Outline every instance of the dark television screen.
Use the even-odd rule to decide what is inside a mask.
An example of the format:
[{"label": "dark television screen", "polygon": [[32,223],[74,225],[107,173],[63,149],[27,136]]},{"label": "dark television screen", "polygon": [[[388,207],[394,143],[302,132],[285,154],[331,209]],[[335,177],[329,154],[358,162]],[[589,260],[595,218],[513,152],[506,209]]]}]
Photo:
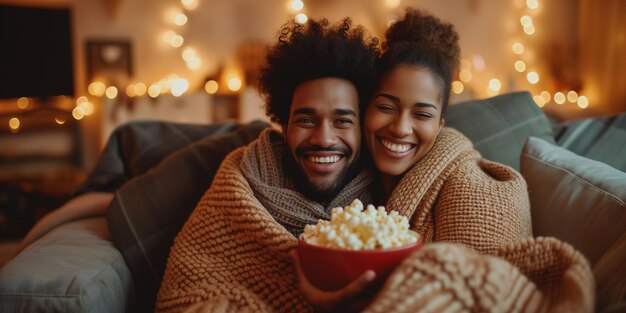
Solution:
[{"label": "dark television screen", "polygon": [[0,98],[35,97],[45,98],[51,96],[65,95],[74,96],[74,84],[72,54],[71,15],[70,9],[18,7],[14,6],[0,5]]}]

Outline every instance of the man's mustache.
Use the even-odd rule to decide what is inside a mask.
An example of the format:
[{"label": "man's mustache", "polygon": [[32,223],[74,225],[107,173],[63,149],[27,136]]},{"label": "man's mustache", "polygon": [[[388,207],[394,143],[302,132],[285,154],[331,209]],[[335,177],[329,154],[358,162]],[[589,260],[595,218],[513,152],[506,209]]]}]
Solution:
[{"label": "man's mustache", "polygon": [[309,152],[338,152],[348,156],[352,154],[352,152],[348,147],[344,146],[336,146],[324,147],[313,145],[313,146],[296,147],[296,154],[303,154]]}]

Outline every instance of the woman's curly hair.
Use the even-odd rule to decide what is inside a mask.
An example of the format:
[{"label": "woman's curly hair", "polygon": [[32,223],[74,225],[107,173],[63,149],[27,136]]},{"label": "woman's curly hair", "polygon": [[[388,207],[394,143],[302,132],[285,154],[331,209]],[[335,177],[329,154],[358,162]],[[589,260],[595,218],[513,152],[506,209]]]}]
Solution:
[{"label": "woman's curly hair", "polygon": [[459,37],[453,25],[442,21],[438,18],[426,12],[407,7],[405,17],[391,25],[385,33],[385,41],[383,45],[383,53],[379,65],[379,80],[399,65],[412,65],[429,70],[435,77],[440,87],[442,104],[442,112],[445,113],[449,100],[452,78],[458,69],[460,57]]},{"label": "woman's curly hair", "polygon": [[266,66],[261,70],[260,83],[260,90],[266,99],[266,112],[273,122],[283,125],[288,123],[290,108],[294,91],[302,83],[319,78],[334,77],[344,79],[352,83],[358,91],[360,111],[364,112],[364,107],[368,101],[376,81],[376,63],[379,56],[378,39],[370,36],[362,26],[353,27],[350,19],[346,18],[337,24],[329,25],[328,20],[324,19],[318,21],[310,20],[304,25],[300,25],[292,21],[284,24],[279,32],[278,42],[268,50],[266,57]]}]

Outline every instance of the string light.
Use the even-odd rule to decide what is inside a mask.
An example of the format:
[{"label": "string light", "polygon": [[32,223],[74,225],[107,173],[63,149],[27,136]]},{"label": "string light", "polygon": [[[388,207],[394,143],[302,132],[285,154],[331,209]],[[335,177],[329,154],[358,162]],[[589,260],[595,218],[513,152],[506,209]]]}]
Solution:
[{"label": "string light", "polygon": [[148,89],[148,95],[153,98],[155,98],[160,95],[161,91],[161,87],[157,84],[152,84]]},{"label": "string light", "polygon": [[561,92],[556,92],[553,98],[555,102],[556,103],[560,105],[564,103],[566,99],[565,95]]},{"label": "string light", "polygon": [[172,95],[176,97],[180,97],[188,88],[189,87],[189,83],[186,79],[180,78],[176,78],[172,80],[171,87],[171,91]]},{"label": "string light", "polygon": [[542,91],[540,94],[542,98],[543,98],[545,103],[546,103],[550,102],[551,98],[551,96],[549,92],[547,91]]},{"label": "string light", "polygon": [[13,130],[18,130],[21,124],[19,119],[15,117],[14,117],[9,120],[9,127]]},{"label": "string light", "polygon": [[538,0],[527,0],[526,3],[527,7],[532,10],[536,10],[537,9],[539,5]]},{"label": "string light", "polygon": [[576,103],[579,97],[577,92],[573,91],[569,91],[567,94],[567,100],[572,103]]},{"label": "string light", "polygon": [[472,74],[470,70],[466,69],[462,69],[459,73],[459,78],[461,82],[465,83],[469,83],[472,79]]},{"label": "string light", "polygon": [[227,83],[227,86],[229,90],[234,92],[238,91],[241,87],[242,86],[242,82],[240,78],[238,77],[233,77],[229,79]]},{"label": "string light", "polygon": [[209,94],[215,94],[218,90],[219,85],[218,85],[217,81],[213,80],[210,80],[206,82],[204,87],[206,92]]},{"label": "string light", "polygon": [[93,81],[95,82],[90,83],[88,87],[88,93],[92,95],[98,97],[102,97],[104,94],[106,89],[106,85],[102,82],[98,81]]},{"label": "string light", "polygon": [[186,9],[189,10],[194,10],[196,7],[197,9],[198,4],[197,0],[181,0],[181,2]]},{"label": "string light", "polygon": [[72,110],[72,115],[76,120],[80,120],[84,118],[85,116],[84,112],[82,107],[78,106]]},{"label": "string light", "polygon": [[537,95],[533,96],[533,98],[534,102],[538,105],[537,106],[541,108],[544,107],[544,106],[546,102],[544,98],[540,95]]},{"label": "string light", "polygon": [[516,54],[521,55],[524,51],[524,47],[521,43],[517,42],[514,42],[512,46],[512,51]]},{"label": "string light", "polygon": [[110,86],[106,88],[105,93],[106,97],[110,99],[114,99],[118,95],[118,91],[116,87],[114,86]]},{"label": "string light", "polygon": [[539,77],[538,73],[534,71],[531,71],[527,73],[527,80],[532,84],[537,84],[539,81]]},{"label": "string light", "polygon": [[293,0],[288,2],[288,10],[293,13],[298,12],[303,9],[304,5],[303,1],[299,0]]},{"label": "string light", "polygon": [[385,0],[385,3],[388,8],[393,9],[397,8],[400,4],[401,0]]},{"label": "string light", "polygon": [[308,16],[303,13],[298,13],[295,17],[294,19],[296,23],[301,24],[305,24],[308,20]]},{"label": "string light", "polygon": [[452,84],[452,90],[454,94],[461,94],[464,90],[464,86],[462,82],[460,81],[453,81]]},{"label": "string light", "polygon": [[64,118],[60,117],[55,117],[55,119],[54,119],[57,124],[59,125],[63,125],[66,121]]},{"label": "string light", "polygon": [[135,84],[133,90],[135,94],[135,95],[140,97],[145,95],[146,91],[146,86],[145,84],[140,82]]},{"label": "string light", "polygon": [[583,109],[587,108],[589,104],[588,100],[586,96],[579,96],[577,100],[577,103],[580,108]]},{"label": "string light", "polygon": [[515,62],[514,66],[516,70],[516,71],[520,72],[520,73],[525,71],[526,69],[526,63],[523,61],[519,60]]},{"label": "string light", "polygon": [[20,97],[17,101],[17,103],[16,104],[19,109],[26,109],[29,107],[30,103],[29,99],[25,97]]}]

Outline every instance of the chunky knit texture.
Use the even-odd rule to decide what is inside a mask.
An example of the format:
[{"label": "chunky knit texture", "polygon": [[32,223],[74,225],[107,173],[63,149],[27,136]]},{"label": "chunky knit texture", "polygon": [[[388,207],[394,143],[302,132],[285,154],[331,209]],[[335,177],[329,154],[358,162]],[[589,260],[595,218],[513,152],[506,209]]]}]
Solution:
[{"label": "chunky knit texture", "polygon": [[501,164],[482,159],[477,151],[473,149],[471,141],[459,132],[450,128],[443,128],[434,146],[402,179],[393,192],[387,204],[388,210],[395,210],[410,218],[411,228],[424,236],[427,242],[439,241],[462,243],[483,253],[494,253],[500,246],[532,236],[529,200],[525,181],[517,171]]},{"label": "chunky knit texture", "polygon": [[[562,312],[570,309],[574,312],[589,312],[593,306],[593,282],[588,264],[583,257],[569,246],[554,239],[525,239],[530,233],[527,198],[515,192],[525,191],[523,181],[515,171],[503,166],[481,160],[461,134],[445,129],[432,150],[448,161],[442,162],[429,154],[417,165],[433,173],[414,179],[405,177],[397,189],[414,194],[404,196],[396,191],[391,200],[398,209],[410,216],[415,230],[426,229],[424,233],[430,241],[442,240],[462,243],[467,246],[451,243],[431,243],[411,256],[392,274],[367,310],[373,312],[454,312],[458,311],[487,312]],[[177,312],[185,310],[195,312],[306,312],[312,310],[298,292],[293,266],[287,253],[298,245],[296,238],[272,216],[255,195],[241,168],[248,148],[240,148],[226,158],[209,189],[177,237],[171,251],[156,307],[158,312]],[[412,206],[400,206],[399,198]],[[468,196],[463,188],[477,194]],[[413,169],[407,176],[420,174]],[[504,208],[508,204],[515,208]],[[289,200],[283,205],[289,207]],[[488,255],[477,251],[493,253]]]}]

